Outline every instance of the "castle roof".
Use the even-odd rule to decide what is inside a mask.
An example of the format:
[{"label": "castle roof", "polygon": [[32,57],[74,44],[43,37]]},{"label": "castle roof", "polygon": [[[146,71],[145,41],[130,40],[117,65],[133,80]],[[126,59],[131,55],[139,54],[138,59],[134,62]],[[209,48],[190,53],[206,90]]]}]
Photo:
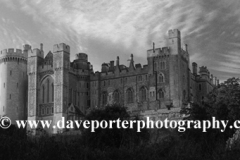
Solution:
[{"label": "castle roof", "polygon": [[53,53],[50,51],[49,51],[45,58],[45,61],[53,61]]}]

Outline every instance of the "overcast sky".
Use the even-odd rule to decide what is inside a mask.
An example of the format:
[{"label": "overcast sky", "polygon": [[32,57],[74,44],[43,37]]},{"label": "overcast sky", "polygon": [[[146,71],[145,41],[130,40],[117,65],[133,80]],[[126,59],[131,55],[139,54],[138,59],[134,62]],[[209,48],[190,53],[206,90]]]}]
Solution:
[{"label": "overcast sky", "polygon": [[115,60],[119,54],[121,63],[126,65],[130,54],[134,54],[134,58],[135,64],[138,63],[146,64],[146,50],[151,49],[154,41],[156,47],[164,47],[168,29],[180,29],[182,36],[182,47],[186,43],[188,43],[191,62],[197,61],[198,66],[208,66],[211,73],[223,80],[234,76],[239,78],[240,70],[240,0],[111,0],[17,0],[0,0],[0,49],[11,48],[22,48],[22,44],[30,44],[34,48],[39,48],[41,42],[44,44],[44,48],[45,54],[52,49],[54,44],[63,43],[70,45],[71,51],[71,61],[75,58],[76,53],[83,52],[89,54],[89,60],[93,65],[95,71],[100,70],[101,63]]}]

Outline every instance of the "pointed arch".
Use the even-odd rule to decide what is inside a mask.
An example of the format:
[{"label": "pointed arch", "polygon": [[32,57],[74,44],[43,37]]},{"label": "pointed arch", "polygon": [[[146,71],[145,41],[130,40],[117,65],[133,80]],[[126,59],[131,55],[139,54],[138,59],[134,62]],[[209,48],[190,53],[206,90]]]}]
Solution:
[{"label": "pointed arch", "polygon": [[164,93],[163,89],[159,89],[158,92],[158,97],[159,99],[163,99],[164,97]]},{"label": "pointed arch", "polygon": [[49,103],[54,101],[54,81],[52,77],[53,76],[48,75],[46,76],[43,77],[45,78],[42,78],[40,85],[40,90],[41,96],[40,98],[42,99],[42,103]]},{"label": "pointed arch", "polygon": [[132,88],[128,88],[126,92],[127,94],[126,93],[127,97],[127,103],[133,103],[134,101],[133,99],[134,95],[133,97],[134,93]]},{"label": "pointed arch", "polygon": [[115,90],[113,94],[114,98],[114,102],[116,103],[120,103],[120,94],[119,90]]},{"label": "pointed arch", "polygon": [[164,81],[164,75],[165,74],[161,73],[159,75],[159,83],[164,83],[165,79]]},{"label": "pointed arch", "polygon": [[148,100],[147,99],[147,90],[145,86],[142,86],[140,89],[140,94],[139,95],[140,97],[139,98],[141,102]]}]

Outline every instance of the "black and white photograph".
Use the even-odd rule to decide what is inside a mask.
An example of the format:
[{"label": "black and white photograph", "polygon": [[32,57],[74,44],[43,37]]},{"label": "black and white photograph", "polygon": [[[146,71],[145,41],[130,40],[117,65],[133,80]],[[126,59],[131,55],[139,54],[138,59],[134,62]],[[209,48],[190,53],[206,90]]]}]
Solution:
[{"label": "black and white photograph", "polygon": [[235,0],[0,0],[0,160],[7,160],[215,160],[240,159],[240,0]]}]

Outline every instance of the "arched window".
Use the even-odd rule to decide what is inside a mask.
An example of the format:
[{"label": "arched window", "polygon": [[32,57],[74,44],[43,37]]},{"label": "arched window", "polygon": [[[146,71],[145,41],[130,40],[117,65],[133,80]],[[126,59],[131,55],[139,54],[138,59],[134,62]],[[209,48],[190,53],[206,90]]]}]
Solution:
[{"label": "arched window", "polygon": [[164,78],[163,74],[160,74],[159,77],[159,82],[162,83],[164,82]]},{"label": "arched window", "polygon": [[41,83],[40,90],[41,95],[42,103],[49,103],[54,101],[54,93],[53,78],[50,76],[48,76],[44,78]]},{"label": "arched window", "polygon": [[114,92],[114,101],[115,103],[119,103],[120,101],[120,94],[118,90]]},{"label": "arched window", "polygon": [[162,89],[160,89],[158,93],[159,95],[159,99],[165,98],[164,97],[164,93]]},{"label": "arched window", "polygon": [[145,87],[141,87],[140,92],[140,100],[142,101],[146,101],[147,97],[146,92],[147,92]]},{"label": "arched window", "polygon": [[103,92],[102,97],[102,101],[103,105],[106,105],[107,103],[107,92]]},{"label": "arched window", "polygon": [[127,103],[133,103],[133,90],[129,88],[127,91]]}]

